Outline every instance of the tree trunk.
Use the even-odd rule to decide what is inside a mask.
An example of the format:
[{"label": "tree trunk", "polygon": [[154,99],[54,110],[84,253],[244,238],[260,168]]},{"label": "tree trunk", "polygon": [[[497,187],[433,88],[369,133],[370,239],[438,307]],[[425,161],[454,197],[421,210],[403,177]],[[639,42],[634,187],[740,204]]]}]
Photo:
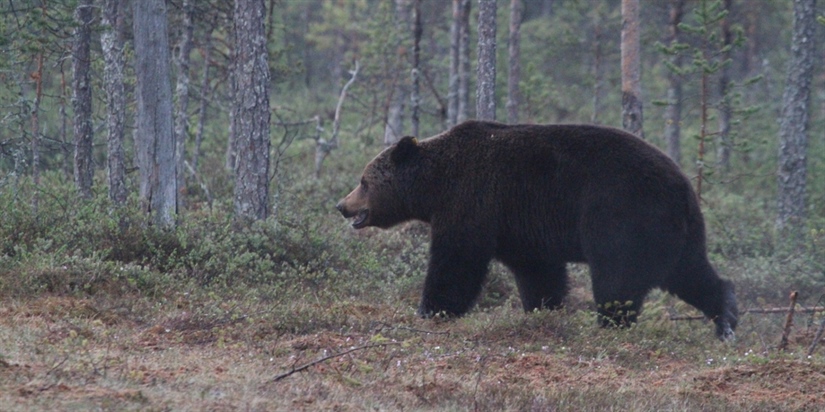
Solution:
[{"label": "tree trunk", "polygon": [[270,103],[269,99],[270,81],[265,26],[266,13],[264,0],[235,0],[233,19],[233,66],[232,84],[234,100],[232,121],[235,138],[234,146],[237,157],[235,171],[234,205],[237,220],[262,220],[268,216],[268,198],[270,155]]},{"label": "tree trunk", "polygon": [[478,33],[478,53],[476,107],[476,117],[481,120],[495,120],[496,113],[495,91],[496,69],[496,0],[479,0]]},{"label": "tree trunk", "polygon": [[413,136],[419,136],[420,84],[420,42],[423,31],[421,20],[421,0],[413,0],[413,56],[412,83],[411,103],[412,107],[411,119]]},{"label": "tree trunk", "polygon": [[515,124],[519,122],[519,117],[518,113],[520,98],[520,92],[519,88],[520,78],[520,30],[522,19],[523,4],[521,0],[511,0],[510,7],[510,19],[508,49],[509,60],[508,85],[508,99],[506,104],[508,113],[508,123]]},{"label": "tree trunk", "polygon": [[592,44],[593,58],[593,75],[594,79],[592,104],[593,110],[591,117],[591,123],[598,124],[601,120],[604,109],[604,105],[603,101],[605,84],[605,66],[604,62],[605,58],[605,53],[603,45],[605,38],[603,27],[606,19],[604,9],[605,6],[602,0],[591,0],[590,3],[594,10],[592,11],[593,19],[592,23],[594,32]]},{"label": "tree trunk", "polygon": [[91,30],[91,23],[93,16],[92,0],[81,0],[75,9],[74,18],[77,26],[74,30],[73,38],[72,55],[73,80],[72,85],[73,92],[72,101],[74,116],[74,178],[76,187],[81,197],[88,199],[93,195],[91,190],[94,168],[92,154],[92,140],[93,136],[92,121],[91,65],[90,54]]},{"label": "tree trunk", "polygon": [[[403,118],[404,108],[407,98],[409,92],[405,80],[406,76],[397,74],[393,85],[393,89],[391,93],[384,133],[384,145],[387,146],[391,145],[398,141],[404,135],[403,126]],[[408,27],[410,27],[409,4],[409,0],[395,0],[395,16],[396,26],[401,34],[401,38],[406,38],[405,34]],[[403,45],[403,41],[399,40],[397,46],[399,53],[398,58],[400,71],[406,71],[402,68],[406,66],[406,59],[404,53],[399,52],[404,49]]]},{"label": "tree trunk", "polygon": [[469,90],[471,65],[470,58],[470,27],[469,23],[471,8],[471,0],[460,0],[459,29],[459,50],[458,95],[456,122],[461,123],[469,118],[469,98],[470,94]]},{"label": "tree trunk", "polygon": [[124,9],[120,0],[104,0],[102,7],[102,18],[103,30],[100,35],[101,46],[104,59],[104,87],[106,94],[107,160],[108,195],[110,200],[115,204],[122,204],[126,202],[127,198],[125,171],[125,158],[123,145],[125,126],[125,99],[123,42]]},{"label": "tree trunk", "polygon": [[640,71],[640,39],[639,0],[622,0],[621,5],[622,22],[621,37],[622,100],[622,124],[624,129],[644,139],[643,126],[643,115],[641,95]]},{"label": "tree trunk", "polygon": [[794,0],[794,18],[791,51],[791,57],[783,99],[783,104],[779,132],[778,207],[776,226],[781,231],[787,229],[798,231],[804,227],[806,202],[807,154],[808,137],[807,131],[809,112],[810,88],[812,77],[815,47],[815,0]]},{"label": "tree trunk", "polygon": [[134,36],[136,63],[135,72],[137,79],[136,91],[137,101],[137,125],[136,140],[138,163],[140,170],[140,197],[143,208],[151,215],[153,224],[167,228],[175,225],[177,198],[175,158],[175,137],[173,132],[172,99],[170,72],[170,55],[168,35],[167,13],[165,0],[142,0],[133,2],[134,20]]},{"label": "tree trunk", "polygon": [[[42,98],[42,92],[44,56],[42,49],[38,54],[37,61],[37,69],[33,77],[35,81],[35,99],[32,106],[31,117],[31,131],[32,179],[34,187],[32,195],[31,205],[33,214],[37,216],[39,210],[40,172],[40,123],[39,119],[40,105]],[[15,165],[15,172],[17,168]]]},{"label": "tree trunk", "polygon": [[[673,68],[667,72],[668,86],[666,99],[667,103],[665,110],[665,127],[664,134],[667,153],[675,163],[680,164],[681,158],[681,147],[680,143],[681,135],[682,87],[682,74],[675,70],[681,70],[684,61],[682,52],[677,52],[672,59]],[[671,0],[669,27],[668,37],[666,43],[669,47],[673,47],[681,41],[681,33],[679,28],[684,14],[685,0]]]},{"label": "tree trunk", "polygon": [[725,174],[730,171],[730,160],[732,145],[730,138],[730,124],[732,112],[730,97],[731,78],[730,71],[733,42],[733,35],[731,27],[732,0],[724,0],[724,8],[728,13],[721,22],[722,42],[722,65],[720,69],[719,86],[720,103],[719,105],[717,159],[717,165],[721,172]]},{"label": "tree trunk", "polygon": [[208,30],[202,47],[203,61],[203,69],[201,81],[200,100],[200,106],[198,116],[198,122],[195,143],[194,152],[192,156],[192,168],[197,174],[206,120],[208,112],[209,100],[211,96],[211,89],[210,84],[209,69],[211,65],[212,30]]},{"label": "tree trunk", "polygon": [[459,52],[460,42],[461,0],[452,0],[452,16],[450,30],[450,70],[448,92],[448,108],[447,106],[448,127],[452,127],[457,124],[458,108],[458,96],[459,78],[460,56]]},{"label": "tree trunk", "polygon": [[176,161],[178,197],[178,210],[182,211],[185,205],[186,183],[185,177],[186,141],[188,136],[189,122],[188,112],[189,108],[190,56],[193,46],[193,9],[192,0],[183,0],[182,6],[183,20],[182,34],[179,47],[179,54],[177,60],[178,71],[176,79],[176,87],[177,103],[175,121]]}]

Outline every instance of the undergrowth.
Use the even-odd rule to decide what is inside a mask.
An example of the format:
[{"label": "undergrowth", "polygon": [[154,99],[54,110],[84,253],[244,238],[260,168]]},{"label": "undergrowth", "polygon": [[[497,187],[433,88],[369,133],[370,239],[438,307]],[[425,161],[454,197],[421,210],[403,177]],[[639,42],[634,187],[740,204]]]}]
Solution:
[{"label": "undergrowth", "polygon": [[[726,393],[718,382],[736,382],[760,394],[764,388],[748,374],[761,373],[781,379],[822,363],[822,347],[811,358],[805,354],[823,314],[798,314],[794,338],[787,352],[776,350],[783,319],[781,315],[742,314],[735,343],[721,344],[713,338],[713,326],[705,321],[672,321],[670,316],[699,313],[678,299],[658,291],[649,294],[638,324],[623,330],[598,329],[586,265],[570,265],[571,292],[562,310],[523,314],[514,280],[502,265],[493,263],[484,291],[473,311],[461,319],[433,321],[417,319],[415,312],[426,269],[429,231],[426,225],[412,222],[390,230],[353,231],[332,206],[357,180],[347,166],[332,160],[321,180],[283,173],[276,207],[270,219],[240,229],[233,223],[229,205],[193,197],[174,230],[160,230],[148,224],[136,198],[116,207],[100,192],[92,201],[78,201],[70,184],[55,175],[44,175],[36,213],[27,202],[35,189],[23,178],[15,188],[5,187],[0,192],[0,291],[4,311],[15,315],[0,343],[0,372],[26,357],[31,364],[60,365],[40,373],[19,372],[0,379],[0,389],[42,381],[57,385],[85,375],[90,383],[114,378],[113,386],[138,389],[112,396],[137,408],[210,409],[219,401],[207,396],[194,405],[165,385],[166,367],[148,365],[144,370],[128,366],[147,349],[180,352],[178,369],[192,371],[204,359],[187,360],[185,351],[238,351],[252,357],[233,366],[218,366],[261,385],[265,399],[288,399],[294,409],[333,408],[340,403],[350,408],[411,409],[602,410],[617,407],[632,410],[708,410],[805,409],[814,403]],[[710,256],[720,275],[735,282],[741,309],[787,306],[787,293],[798,289],[802,306],[813,306],[825,291],[825,222],[813,219],[802,240],[791,243],[774,234],[767,203],[716,191],[704,197]],[[255,380],[351,347],[379,343],[379,347],[314,368],[301,383],[274,386]],[[213,391],[215,370],[199,370],[198,391]],[[239,389],[232,406],[248,405],[247,392]],[[23,386],[16,393],[25,398],[39,390]],[[651,387],[643,383],[651,376],[665,384]],[[113,345],[122,348],[123,355],[105,355]],[[274,400],[258,409],[286,407]],[[229,355],[216,355],[214,363]]]}]

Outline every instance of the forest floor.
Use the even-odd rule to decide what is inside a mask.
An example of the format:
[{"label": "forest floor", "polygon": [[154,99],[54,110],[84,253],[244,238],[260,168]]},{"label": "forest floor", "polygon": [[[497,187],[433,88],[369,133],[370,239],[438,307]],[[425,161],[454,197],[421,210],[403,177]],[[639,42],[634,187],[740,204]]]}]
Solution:
[{"label": "forest floor", "polygon": [[[795,330],[786,353],[771,348],[780,335],[769,336],[758,320],[743,316],[737,341],[731,344],[716,341],[707,322],[674,322],[651,315],[629,330],[603,330],[594,326],[591,312],[573,307],[553,312],[526,314],[510,305],[474,311],[462,319],[442,321],[416,319],[411,308],[353,300],[334,304],[315,303],[300,311],[307,323],[319,323],[303,331],[280,331],[266,313],[272,302],[218,303],[220,299],[197,297],[170,291],[166,296],[62,295],[46,294],[25,299],[4,297],[0,303],[0,403],[4,410],[253,410],[704,410],[825,410],[825,348],[820,347],[812,358],[804,355],[813,335],[802,327]],[[217,305],[208,317],[202,307]],[[335,311],[335,322],[323,314]]]}]

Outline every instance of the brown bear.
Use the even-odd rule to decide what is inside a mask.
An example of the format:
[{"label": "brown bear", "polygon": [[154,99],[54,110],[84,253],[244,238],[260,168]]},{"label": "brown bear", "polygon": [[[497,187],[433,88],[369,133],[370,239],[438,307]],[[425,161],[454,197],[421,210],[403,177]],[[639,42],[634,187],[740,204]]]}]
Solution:
[{"label": "brown bear", "polygon": [[733,337],[738,315],[733,284],[720,278],[707,259],[704,220],[692,184],[671,159],[649,143],[621,130],[591,125],[506,125],[492,122],[469,121],[420,142],[409,136],[383,151],[366,166],[359,185],[335,206],[357,229],[369,226],[387,228],[405,221],[420,220],[431,226],[430,258],[418,314],[427,317],[438,314],[462,315],[471,308],[482,288],[492,258],[501,261],[514,273],[524,310],[560,307],[568,289],[566,262],[586,262],[590,268],[594,296],[601,325],[626,326],[635,322],[646,294],[657,286],[696,307],[716,323],[716,334],[722,340]]}]

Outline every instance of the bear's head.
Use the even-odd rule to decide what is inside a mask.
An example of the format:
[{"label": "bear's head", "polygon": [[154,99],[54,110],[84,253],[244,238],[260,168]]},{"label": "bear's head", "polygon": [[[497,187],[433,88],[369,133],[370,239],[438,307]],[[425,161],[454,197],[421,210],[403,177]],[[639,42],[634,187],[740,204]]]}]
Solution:
[{"label": "bear's head", "polygon": [[349,194],[340,201],[336,206],[345,218],[353,218],[352,227],[358,229],[370,226],[382,228],[388,228],[392,226],[414,218],[414,214],[410,207],[409,197],[412,187],[415,183],[416,165],[415,157],[419,155],[421,148],[415,138],[407,136],[383,151],[367,165],[361,177],[360,184]]}]

